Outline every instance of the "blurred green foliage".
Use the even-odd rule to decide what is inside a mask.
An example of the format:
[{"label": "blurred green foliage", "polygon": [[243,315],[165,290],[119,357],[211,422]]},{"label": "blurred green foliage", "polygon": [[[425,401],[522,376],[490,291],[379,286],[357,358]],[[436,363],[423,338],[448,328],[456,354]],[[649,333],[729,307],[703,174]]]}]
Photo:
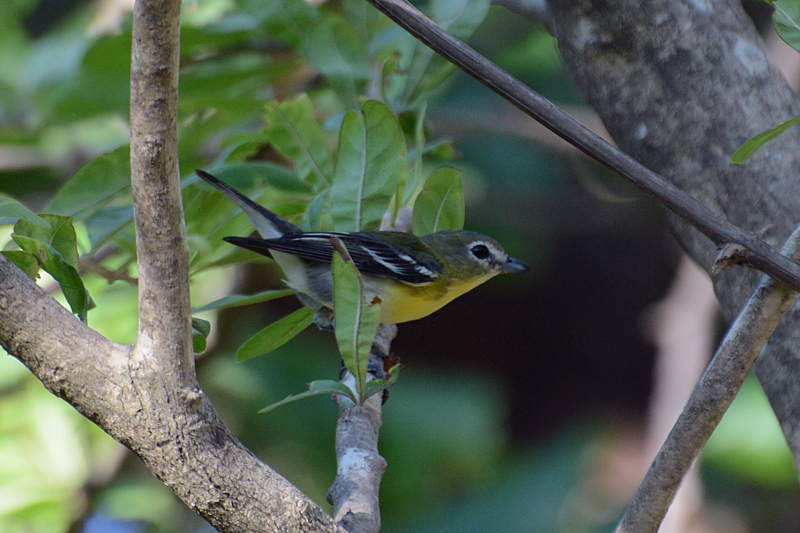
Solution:
[{"label": "blurred green foliage", "polygon": [[[337,408],[325,397],[312,398],[259,416],[256,411],[299,391],[304,383],[339,374],[340,362],[332,336],[311,330],[276,349],[273,355],[237,363],[236,350],[265,327],[297,308],[279,299],[266,310],[219,309],[268,301],[289,293],[269,290],[249,298],[228,296],[240,288],[233,265],[261,262],[259,273],[269,272],[268,260],[224,244],[223,236],[249,234],[253,227],[231,202],[192,176],[193,169],[202,167],[303,228],[331,229],[348,219],[332,183],[344,173],[385,178],[374,190],[379,205],[363,224],[374,227],[390,201],[394,211],[418,200],[414,230],[425,232],[464,224],[464,207],[487,201],[490,214],[467,210],[468,227],[498,236],[512,254],[540,266],[548,260],[546,236],[519,235],[542,215],[520,199],[535,196],[544,205],[558,194],[557,185],[576,164],[532,146],[511,132],[495,130],[503,103],[396,27],[363,0],[343,0],[315,6],[299,0],[185,0],[182,18],[179,123],[179,149],[187,230],[191,251],[192,301],[199,319],[211,322],[211,335],[198,320],[198,334],[214,351],[198,359],[199,379],[225,421],[246,445],[321,505],[335,473],[333,441]],[[44,238],[80,276],[95,308],[88,312],[89,325],[114,341],[128,343],[135,341],[137,314],[136,272],[128,146],[130,15],[103,13],[84,2],[36,37],[25,26],[38,0],[0,1],[0,193],[19,198],[33,210],[71,218],[68,248]],[[380,450],[390,463],[382,485],[383,531],[568,531],[569,497],[607,431],[576,429],[530,450],[510,441],[507,421],[509,402],[504,383],[481,369],[447,373],[423,366],[407,367],[385,408]],[[185,532],[210,530],[120,446],[46,390],[12,357],[0,356],[0,532],[7,533],[86,531],[110,531]],[[547,33],[480,0],[432,0],[420,6],[456,35],[471,43],[548,97],[573,105],[580,100],[561,68],[554,41]],[[738,436],[711,442],[706,458],[718,476],[746,475],[748,482],[784,486],[794,477],[779,438],[757,441]],[[394,163],[388,175],[341,162],[342,142],[382,124],[375,116],[396,117],[381,134],[394,139]],[[773,417],[761,397],[747,387],[741,400],[746,417],[735,406],[719,430]],[[435,130],[455,114],[466,116],[473,133],[455,144]],[[0,217],[21,217],[35,225],[37,220],[9,198],[0,195]],[[11,242],[12,218],[0,219],[0,244],[6,252],[21,253]],[[67,303],[46,272],[39,283]],[[595,528],[608,531],[614,509]],[[18,255],[31,271],[40,265]],[[723,446],[735,437],[738,449]]]},{"label": "blurred green foliage", "polygon": [[776,488],[794,488],[797,484],[797,474],[792,457],[778,423],[771,411],[768,401],[755,377],[750,375],[744,383],[743,387],[704,449],[703,456],[703,463],[710,467],[728,472],[751,483]]}]

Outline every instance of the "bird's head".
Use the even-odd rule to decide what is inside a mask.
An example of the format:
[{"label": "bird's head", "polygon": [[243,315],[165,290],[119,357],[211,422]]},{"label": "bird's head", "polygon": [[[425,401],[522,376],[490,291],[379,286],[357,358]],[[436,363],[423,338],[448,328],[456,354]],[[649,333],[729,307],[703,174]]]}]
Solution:
[{"label": "bird's head", "polygon": [[441,231],[422,237],[423,242],[447,257],[447,263],[451,271],[451,276],[462,279],[485,276],[490,277],[500,273],[523,273],[531,270],[530,266],[523,262],[508,256],[500,244],[492,238],[478,233],[463,231]]}]

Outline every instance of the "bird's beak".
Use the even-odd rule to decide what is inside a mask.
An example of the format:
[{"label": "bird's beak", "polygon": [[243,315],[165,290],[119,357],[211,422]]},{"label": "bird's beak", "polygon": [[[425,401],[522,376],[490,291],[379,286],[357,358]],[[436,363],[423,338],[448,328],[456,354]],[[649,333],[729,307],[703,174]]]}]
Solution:
[{"label": "bird's beak", "polygon": [[527,264],[523,262],[513,258],[509,257],[506,262],[502,264],[500,268],[501,272],[506,273],[522,273],[530,271],[531,267]]}]

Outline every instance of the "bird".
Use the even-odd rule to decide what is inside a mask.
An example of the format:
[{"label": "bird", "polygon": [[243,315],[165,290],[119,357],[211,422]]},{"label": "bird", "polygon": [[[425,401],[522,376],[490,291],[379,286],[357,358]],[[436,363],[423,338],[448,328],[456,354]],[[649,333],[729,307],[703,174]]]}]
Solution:
[{"label": "bird", "polygon": [[528,272],[532,267],[521,261],[510,257],[495,239],[479,233],[463,230],[440,231],[421,236],[395,231],[341,232],[307,232],[260,205],[204,170],[195,170],[198,176],[221,192],[243,210],[262,238],[240,237],[224,237],[226,242],[273,258],[287,277],[287,285],[294,290],[301,302],[315,311],[330,313],[333,307],[333,291],[332,264],[334,248],[332,240],[335,236],[344,244],[363,280],[364,295],[367,302],[381,301],[381,323],[396,324],[416,320],[427,316],[464,294],[499,274]]}]

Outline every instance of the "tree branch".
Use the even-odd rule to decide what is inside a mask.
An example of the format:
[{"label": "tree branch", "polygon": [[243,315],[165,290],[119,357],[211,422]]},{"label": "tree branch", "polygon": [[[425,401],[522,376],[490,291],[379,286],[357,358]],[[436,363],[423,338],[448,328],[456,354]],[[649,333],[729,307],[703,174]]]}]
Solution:
[{"label": "tree branch", "polygon": [[[794,302],[797,292],[769,277],[765,278],[729,330],[678,419],[632,499],[616,531],[620,533],[656,533],[673,499],[681,481],[717,426],[740,389],[754,362],[783,316]],[[795,261],[800,260],[800,227],[792,235],[782,251]]]},{"label": "tree branch", "polygon": [[[775,247],[788,240],[800,221],[800,197],[797,179],[800,169],[796,148],[800,140],[800,129],[791,129],[762,148],[744,165],[732,165],[729,156],[747,139],[798,113],[800,101],[781,73],[771,65],[758,34],[737,0],[723,0],[710,4],[681,0],[651,0],[645,5],[635,0],[618,0],[595,5],[580,0],[551,2],[561,54],[576,82],[618,145],[741,227],[761,234]],[[800,466],[800,358],[796,357],[800,339],[800,306],[795,305],[784,318],[755,364],[755,371],[775,411],[796,461]],[[724,316],[733,321],[760,280],[756,272],[732,267],[712,277]],[[671,223],[685,250],[709,271],[716,251],[694,230],[674,217]]]},{"label": "tree branch", "polygon": [[163,358],[177,356],[177,368],[181,374],[180,380],[191,387],[194,380],[194,365],[191,337],[191,312],[189,288],[188,248],[181,196],[179,168],[177,158],[177,114],[180,29],[180,0],[142,0],[135,3],[134,14],[131,78],[131,152],[132,182],[139,276],[139,328],[133,365],[159,352]]},{"label": "tree branch", "polygon": [[[342,395],[334,394],[333,399],[342,410],[337,423],[336,440],[337,475],[327,495],[328,502],[334,505],[334,519],[351,533],[377,533],[381,527],[379,491],[381,480],[386,468],[386,460],[379,454],[378,447],[379,430],[382,425],[382,406],[383,394],[372,395],[363,405],[355,405]],[[392,342],[398,332],[397,324],[380,324],[373,343],[372,352],[389,356]],[[382,222],[381,230],[411,231],[413,212],[406,206],[398,214],[395,226],[391,226],[391,213],[387,211]],[[342,381],[355,390],[353,376],[348,371]],[[376,376],[374,371],[369,371],[369,379],[387,376]],[[382,366],[384,357],[373,356]]]},{"label": "tree branch", "polygon": [[376,394],[367,399],[364,405],[356,405],[343,409],[337,422],[336,437],[337,476],[328,492],[328,500],[334,507],[334,520],[339,523],[350,533],[377,533],[381,527],[381,520],[379,500],[379,489],[381,480],[386,467],[386,460],[378,454],[378,438],[381,425],[381,402],[382,394]]},{"label": "tree branch", "polygon": [[742,247],[738,259],[800,291],[800,266],[788,260],[755,235],[730,223],[654,172],[599,137],[497,66],[440,28],[404,0],[367,0],[422,42],[554,132],[602,164],[610,168],[700,231],[719,247],[732,243]]},{"label": "tree branch", "polygon": [[[152,364],[131,372],[132,347],[113,343],[82,323],[4,257],[0,255],[0,343],[8,352],[21,360],[53,394],[61,397],[119,441],[139,455],[154,474],[172,488],[184,502],[222,532],[324,531],[341,532],[326,513],[242,446],[223,424],[199,388],[192,389],[189,394],[164,389],[176,385],[174,380],[156,374]],[[167,405],[155,401],[157,394],[169,394]],[[145,406],[141,398],[151,398]]]},{"label": "tree branch", "polygon": [[[647,312],[648,336],[655,346],[656,358],[653,374],[653,388],[650,398],[643,460],[655,457],[707,366],[717,344],[715,326],[719,316],[719,306],[707,275],[689,256],[683,255],[668,293],[653,309]],[[663,533],[687,531],[698,523],[698,515],[704,504],[699,468],[692,467],[686,474],[662,523]]]},{"label": "tree branch", "polygon": [[248,451],[225,427],[196,381],[191,339],[188,276],[188,256],[179,185],[176,134],[179,0],[138,0],[134,17],[131,103],[133,188],[139,263],[140,323],[138,339],[134,347],[115,344],[88,328],[3,257],[0,257],[0,343],[9,353],[19,358],[48,388],[137,454],[156,477],[172,488],[182,500],[221,532],[342,531],[325,512]]}]

